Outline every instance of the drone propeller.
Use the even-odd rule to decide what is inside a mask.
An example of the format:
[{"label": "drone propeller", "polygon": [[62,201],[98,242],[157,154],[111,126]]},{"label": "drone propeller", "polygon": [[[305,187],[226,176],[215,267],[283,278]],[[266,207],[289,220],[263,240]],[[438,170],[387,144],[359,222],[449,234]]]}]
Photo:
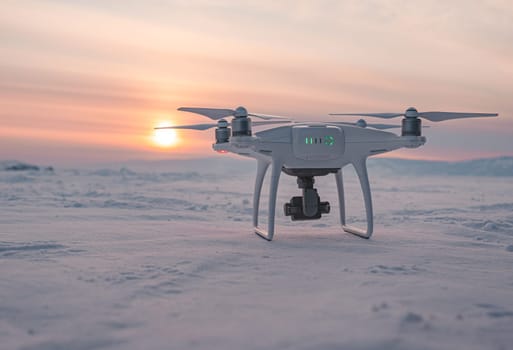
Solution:
[{"label": "drone propeller", "polygon": [[[154,128],[155,130],[168,129],[179,129],[202,130],[207,130],[218,126],[218,123],[211,123],[207,124],[183,125],[159,127]],[[270,120],[268,121],[258,121],[252,122],[253,127],[254,126],[260,126],[265,125],[285,123],[289,123],[290,121],[286,120],[280,121],[282,120]],[[227,126],[231,125],[227,122]]]},{"label": "drone propeller", "polygon": [[202,115],[214,120],[218,120],[227,117],[248,117],[246,116],[256,117],[265,120],[284,119],[288,119],[284,117],[273,116],[261,114],[256,114],[248,113],[245,107],[239,107],[235,110],[231,109],[207,108],[189,107],[179,107],[178,110],[197,114]]},{"label": "drone propeller", "polygon": [[414,107],[410,107],[403,113],[333,113],[329,115],[338,116],[362,116],[383,118],[388,119],[403,116],[409,118],[416,118],[418,117],[426,119],[433,122],[438,122],[447,120],[467,118],[486,117],[495,117],[499,115],[496,113],[473,113],[451,112],[441,112],[437,111],[431,112],[418,112]]},{"label": "drone propeller", "polygon": [[153,128],[156,130],[171,129],[182,129],[201,130],[207,130],[209,129],[217,126],[217,124],[209,123],[211,124],[203,124],[185,125],[169,126],[161,127],[157,127]]},{"label": "drone propeller", "polygon": [[[356,122],[330,122],[330,124],[338,124],[356,126],[363,128],[367,128],[368,127],[381,130],[396,128],[401,128],[402,126],[401,125],[393,124],[387,124],[367,123],[364,119],[360,119]],[[422,126],[422,128],[429,128],[429,126]]]},{"label": "drone propeller", "polygon": [[384,130],[382,129],[400,128],[401,126],[402,125],[390,124],[382,124],[368,123],[363,119],[361,119],[356,122],[334,122],[333,124],[349,125],[353,126],[357,126],[362,128],[371,127],[369,128],[379,129]]}]

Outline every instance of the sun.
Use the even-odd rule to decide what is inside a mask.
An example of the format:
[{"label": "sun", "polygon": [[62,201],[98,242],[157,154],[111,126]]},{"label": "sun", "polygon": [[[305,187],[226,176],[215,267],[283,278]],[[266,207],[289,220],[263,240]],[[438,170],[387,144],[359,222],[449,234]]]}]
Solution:
[{"label": "sun", "polygon": [[[155,129],[153,135],[153,142],[157,145],[161,147],[170,147],[175,145],[178,141],[178,137],[176,131],[173,129]],[[163,123],[158,125],[158,127],[169,126],[169,123],[165,124]]]}]

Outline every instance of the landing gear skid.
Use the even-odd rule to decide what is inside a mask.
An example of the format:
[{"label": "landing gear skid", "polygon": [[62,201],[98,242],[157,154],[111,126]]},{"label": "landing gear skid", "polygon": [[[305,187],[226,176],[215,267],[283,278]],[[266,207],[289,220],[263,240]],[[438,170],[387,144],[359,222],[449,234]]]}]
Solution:
[{"label": "landing gear skid", "polygon": [[255,227],[254,230],[255,234],[264,239],[268,241],[272,241],[272,235],[269,235],[269,233],[261,228]]},{"label": "landing gear skid", "polygon": [[274,226],[276,203],[276,199],[279,179],[283,163],[276,159],[272,163],[271,181],[270,183],[268,211],[268,227],[267,231],[259,227],[258,226],[258,220],[259,206],[261,191],[265,175],[270,164],[270,163],[260,160],[257,163],[257,174],[255,184],[253,203],[253,224],[255,233],[262,238],[268,241],[272,241],[274,234]]},{"label": "landing gear skid", "polygon": [[373,230],[373,212],[370,188],[365,161],[361,164],[357,165],[353,164],[356,171],[359,177],[361,187],[363,194],[366,213],[367,229],[365,230],[351,226],[346,224],[345,205],[343,182],[342,169],[341,169],[335,174],[339,200],[339,210],[340,220],[343,231],[353,234],[362,238],[368,239],[372,236]]},{"label": "landing gear skid", "polygon": [[[274,236],[275,222],[276,200],[279,179],[282,170],[283,164],[279,159],[274,158],[272,162],[272,166],[269,193],[268,214],[267,230],[263,229],[258,226],[259,207],[262,185],[268,168],[271,163],[259,159],[257,165],[257,173],[253,201],[253,224],[255,234],[268,241],[272,241]],[[335,177],[338,193],[340,222],[344,232],[350,233],[362,238],[368,239],[372,236],[373,230],[373,216],[372,201],[365,159],[361,161],[352,163],[359,178],[365,205],[367,226],[366,230],[354,227],[346,224],[345,205],[343,182],[342,169],[340,169],[335,173]]]}]

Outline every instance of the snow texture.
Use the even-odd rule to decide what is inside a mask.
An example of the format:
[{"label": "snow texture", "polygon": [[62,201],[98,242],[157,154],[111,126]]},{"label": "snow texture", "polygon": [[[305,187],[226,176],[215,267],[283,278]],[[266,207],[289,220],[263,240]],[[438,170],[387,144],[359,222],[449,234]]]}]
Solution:
[{"label": "snow texture", "polygon": [[[372,160],[369,165],[375,212],[375,235],[368,241],[340,231],[334,176],[315,178],[321,199],[330,201],[333,210],[318,221],[293,223],[278,209],[276,241],[266,242],[251,232],[251,210],[255,163],[242,160],[216,158],[210,161],[144,163],[87,169],[0,171],[0,349],[451,349],[512,349],[513,341],[513,178],[497,168],[512,170],[511,159],[475,162],[476,169],[465,170],[466,164],[431,167],[424,164],[389,160]],[[348,219],[363,227],[363,202],[354,170],[347,169],[345,173]],[[299,192],[294,178],[284,175],[280,183],[278,208]],[[266,213],[267,192],[263,193],[262,214]],[[473,176],[469,174],[501,175],[497,176]]]}]

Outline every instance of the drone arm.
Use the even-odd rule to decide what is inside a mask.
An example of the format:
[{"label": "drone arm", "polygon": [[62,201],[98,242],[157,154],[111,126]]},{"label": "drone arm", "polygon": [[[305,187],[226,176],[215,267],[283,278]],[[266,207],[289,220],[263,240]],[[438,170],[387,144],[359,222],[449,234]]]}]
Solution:
[{"label": "drone arm", "polygon": [[[342,213],[343,207],[341,206],[341,223],[344,231],[354,234],[363,238],[369,239],[373,232],[373,216],[372,201],[367,169],[366,164],[366,160],[364,157],[362,160],[352,163],[355,169],[359,178],[361,187],[363,194],[364,202],[366,211],[367,231],[361,229],[345,225],[345,213]],[[339,186],[339,180],[337,176],[337,185],[339,188],[339,204],[341,201],[343,205],[343,199],[340,199],[340,194],[344,195],[343,194],[342,183],[342,177],[340,174],[340,181],[341,185]]]},{"label": "drone arm", "polygon": [[[276,205],[276,201],[279,178],[282,170],[283,163],[277,159],[273,158],[272,165],[271,177],[270,182],[268,212],[268,227],[267,231],[264,230],[255,225],[255,233],[261,237],[269,241],[273,240],[274,230],[274,226]],[[259,187],[258,196],[259,198],[262,186],[263,178],[267,169],[268,164],[266,165],[259,165],[259,171],[257,172],[257,180],[255,186],[255,188]],[[254,215],[258,216],[258,209],[254,209]],[[254,204],[259,204],[259,199],[254,199]],[[254,223],[258,224],[258,218],[254,218]],[[255,196],[257,196],[257,191],[255,191]],[[260,172],[264,173],[261,175],[258,174]],[[265,170],[261,169],[265,166]]]}]

